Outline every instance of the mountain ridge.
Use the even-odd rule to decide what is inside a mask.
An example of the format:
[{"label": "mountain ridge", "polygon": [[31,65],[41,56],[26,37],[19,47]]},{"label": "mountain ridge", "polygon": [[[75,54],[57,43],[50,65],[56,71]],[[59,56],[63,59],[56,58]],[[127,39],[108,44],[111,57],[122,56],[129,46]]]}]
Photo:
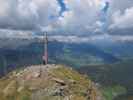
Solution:
[{"label": "mountain ridge", "polygon": [[103,100],[102,94],[100,92],[96,86],[87,76],[79,74],[79,73],[75,71],[71,68],[65,67],[62,65],[56,65],[52,64],[50,65],[38,65],[30,66],[24,69],[14,71],[8,74],[7,76],[0,79],[0,95],[2,99],[3,100]]}]

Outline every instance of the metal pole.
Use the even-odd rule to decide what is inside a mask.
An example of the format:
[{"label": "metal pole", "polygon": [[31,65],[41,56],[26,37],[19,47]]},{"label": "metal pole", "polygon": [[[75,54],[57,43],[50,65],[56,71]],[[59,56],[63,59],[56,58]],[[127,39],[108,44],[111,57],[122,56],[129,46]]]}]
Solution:
[{"label": "metal pole", "polygon": [[47,45],[48,47],[48,42],[47,33],[45,35],[45,61],[47,65],[48,63],[48,48]]},{"label": "metal pole", "polygon": [[45,33],[44,36],[44,51],[43,60],[43,64],[47,65],[48,63],[48,49],[47,45],[48,47],[48,42],[47,33]]}]

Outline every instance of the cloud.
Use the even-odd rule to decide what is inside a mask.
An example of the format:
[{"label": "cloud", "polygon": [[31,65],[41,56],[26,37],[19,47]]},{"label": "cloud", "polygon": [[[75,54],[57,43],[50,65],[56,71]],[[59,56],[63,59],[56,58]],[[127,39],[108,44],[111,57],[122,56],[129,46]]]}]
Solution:
[{"label": "cloud", "polygon": [[64,30],[66,33],[66,31],[78,33],[89,30],[93,28],[92,23],[94,23],[94,22],[97,18],[97,13],[98,7],[95,3],[94,0],[83,0],[85,1],[77,0],[64,0],[64,2],[66,6],[69,10],[64,12],[63,14],[64,15],[60,17],[58,21],[58,24],[59,22],[61,28],[60,29]]},{"label": "cloud", "polygon": [[0,0],[0,5],[1,3],[0,10],[0,28],[14,29],[27,30],[34,30],[40,27],[41,26],[45,27],[46,26],[53,20],[52,17],[57,16],[58,16],[60,9],[59,5],[58,7],[58,2],[55,0]]},{"label": "cloud", "polygon": [[7,3],[6,0],[2,1],[3,0],[0,0],[1,5],[0,14],[1,17],[6,17],[8,13],[7,14],[9,7],[8,1]]},{"label": "cloud", "polygon": [[[132,28],[133,26],[133,9],[133,1],[129,0],[102,0],[110,2],[110,5],[108,9],[107,15],[103,15],[101,15],[101,7],[103,7],[103,6],[102,2],[99,1],[101,0],[83,0],[85,1],[77,0],[64,0],[66,6],[69,10],[65,12],[64,11],[63,17],[59,18],[58,26],[60,24],[59,28],[65,31],[63,32],[69,32],[80,34],[84,33],[91,34],[97,32],[102,32],[104,28],[108,33],[109,28],[112,27],[114,28],[112,29],[119,28]],[[104,17],[104,21],[102,21],[102,20]],[[104,16],[105,16],[107,17],[105,18]],[[102,16],[103,18],[101,18]]]},{"label": "cloud", "polygon": [[29,36],[29,38],[33,36],[33,33],[30,31],[25,31],[19,30],[21,31],[15,30],[5,29],[1,29],[0,32],[0,39],[1,37],[4,38],[2,37],[9,38],[16,38],[14,37],[21,38],[28,38]]},{"label": "cloud", "polygon": [[113,18],[113,24],[109,27],[112,28],[117,28],[115,27],[120,28],[129,28],[133,27],[133,7],[129,8],[128,8],[124,11],[123,15],[121,11],[116,11],[113,15],[112,20]]},{"label": "cloud", "polygon": [[[0,5],[1,3],[0,10],[0,29],[24,30],[37,31],[37,30],[42,31],[46,31],[56,33],[64,33],[71,34],[69,33],[78,34],[91,34],[102,31],[103,27],[108,29],[108,26],[113,28],[111,29],[120,28],[129,28],[133,27],[132,23],[133,23],[132,15],[133,13],[132,11],[133,7],[133,1],[129,0],[0,0]],[[104,7],[105,1],[111,2],[110,3],[110,5],[108,9],[106,21],[101,21],[102,17],[101,12],[102,7]],[[103,26],[106,25],[106,27]]]}]

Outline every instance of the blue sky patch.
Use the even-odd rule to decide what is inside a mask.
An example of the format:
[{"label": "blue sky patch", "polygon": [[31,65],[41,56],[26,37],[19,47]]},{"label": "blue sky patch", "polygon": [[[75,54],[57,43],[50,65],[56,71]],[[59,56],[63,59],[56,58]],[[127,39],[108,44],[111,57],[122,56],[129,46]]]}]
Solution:
[{"label": "blue sky patch", "polygon": [[61,8],[60,12],[60,16],[62,16],[63,12],[67,10],[65,3],[64,5],[64,0],[57,0]]}]

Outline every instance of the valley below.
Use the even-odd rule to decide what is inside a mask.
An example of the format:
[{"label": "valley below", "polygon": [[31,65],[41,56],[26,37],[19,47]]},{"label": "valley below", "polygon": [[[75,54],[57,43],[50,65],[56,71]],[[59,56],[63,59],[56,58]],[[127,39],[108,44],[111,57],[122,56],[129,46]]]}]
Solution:
[{"label": "valley below", "polygon": [[[103,89],[104,96],[106,97],[106,100],[132,100],[133,88],[133,78],[132,80],[133,72],[133,57],[132,53],[133,47],[132,43],[115,43],[115,45],[111,43],[109,45],[101,46],[100,46],[95,43],[67,43],[54,41],[50,41],[48,45],[48,49],[49,63],[52,64],[60,64],[67,65],[71,67],[81,73],[89,76],[91,80],[100,85]],[[26,66],[42,64],[43,46],[44,45],[40,42],[33,42],[27,45],[21,45],[14,48],[8,48],[8,46],[4,47],[5,48],[0,48],[0,73],[1,77],[12,71],[21,67],[22,68],[26,68]]]}]

